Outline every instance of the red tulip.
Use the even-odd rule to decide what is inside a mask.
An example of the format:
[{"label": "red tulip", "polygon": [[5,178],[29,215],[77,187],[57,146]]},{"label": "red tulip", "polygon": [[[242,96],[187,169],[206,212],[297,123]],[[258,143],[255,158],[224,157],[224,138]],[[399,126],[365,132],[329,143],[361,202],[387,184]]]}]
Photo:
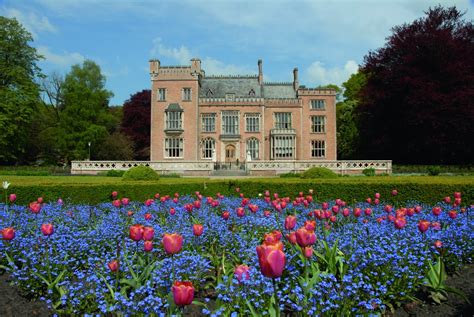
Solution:
[{"label": "red tulip", "polygon": [[455,192],[454,194],[454,198],[461,198],[461,192]]},{"label": "red tulip", "polygon": [[154,228],[152,227],[143,227],[142,235],[142,239],[145,240],[153,240],[154,236]]},{"label": "red tulip", "polygon": [[296,233],[293,231],[291,232],[290,233],[286,235],[286,237],[291,244],[296,244],[297,242],[296,237]]},{"label": "red tulip", "polygon": [[374,198],[374,204],[377,205],[381,202],[380,201],[377,197],[375,200]]},{"label": "red tulip", "polygon": [[203,225],[201,224],[193,224],[193,234],[196,236],[201,236],[203,232]]},{"label": "red tulip", "polygon": [[38,203],[41,204],[45,201],[44,200],[43,197],[38,197],[37,200]]},{"label": "red tulip", "polygon": [[440,215],[442,210],[441,209],[440,207],[433,207],[432,211],[433,215],[438,216]]},{"label": "red tulip", "polygon": [[134,213],[133,211],[128,211],[127,214],[128,217],[132,217]]},{"label": "red tulip", "polygon": [[160,198],[160,194],[158,193],[157,192],[154,196],[155,199],[159,199]]},{"label": "red tulip", "polygon": [[266,245],[274,245],[278,246],[282,251],[283,249],[283,245],[280,240],[281,240],[282,235],[280,231],[276,230],[270,233],[266,233],[264,236],[264,239],[263,244]]},{"label": "red tulip", "polygon": [[225,211],[222,213],[222,217],[224,220],[228,220],[230,216],[230,212],[229,211]]},{"label": "red tulip", "polygon": [[256,213],[258,210],[258,206],[254,204],[249,204],[248,206],[249,210],[253,213]]},{"label": "red tulip", "polygon": [[365,215],[367,216],[371,216],[372,212],[372,209],[370,208],[366,208],[364,211]]},{"label": "red tulip", "polygon": [[433,229],[434,230],[441,230],[441,226],[439,222],[433,222],[432,221],[431,226]]},{"label": "red tulip", "polygon": [[303,253],[306,258],[311,258],[313,254],[313,248],[311,247],[304,247],[303,249]]},{"label": "red tulip", "polygon": [[412,216],[415,214],[415,209],[413,208],[408,208],[406,214],[411,217]]},{"label": "red tulip", "polygon": [[445,198],[443,199],[445,203],[450,204],[451,202],[451,197],[449,196],[445,196],[447,197],[443,197]]},{"label": "red tulip", "polygon": [[122,197],[121,202],[124,206],[127,206],[129,203],[129,199],[127,198],[123,198]]},{"label": "red tulip", "polygon": [[462,201],[460,197],[459,198],[455,198],[454,204],[455,206],[459,206],[461,204],[461,200]]},{"label": "red tulip", "polygon": [[180,234],[176,233],[171,234],[165,233],[163,236],[162,242],[165,250],[167,254],[175,254],[181,251],[183,243],[183,238]]},{"label": "red tulip", "polygon": [[455,210],[451,210],[448,212],[448,216],[452,219],[455,219],[457,216],[457,212]]},{"label": "red tulip", "polygon": [[359,208],[354,208],[353,213],[355,217],[360,217],[361,215],[361,209]]},{"label": "red tulip", "polygon": [[180,194],[179,196],[179,193],[175,192],[174,195],[175,198],[179,198]]},{"label": "red tulip", "polygon": [[9,195],[9,199],[10,203],[14,203],[15,202],[17,198],[16,194],[13,193]]},{"label": "red tulip", "polygon": [[264,216],[267,217],[268,217],[272,214],[271,213],[269,210],[265,210],[264,212]]},{"label": "red tulip", "polygon": [[153,247],[153,241],[149,240],[148,240],[144,242],[144,250],[145,252],[149,252],[152,251]]},{"label": "red tulip", "polygon": [[270,278],[276,278],[281,276],[283,272],[285,266],[286,258],[285,254],[278,246],[274,245],[263,245],[257,246],[256,249],[259,259],[260,269],[263,275]]},{"label": "red tulip", "polygon": [[113,272],[114,272],[118,271],[119,267],[119,263],[118,260],[115,259],[111,261],[107,264],[109,269]]},{"label": "red tulip", "polygon": [[190,305],[192,302],[194,298],[194,288],[191,282],[183,282],[175,281],[171,289],[173,296],[174,301],[177,306],[183,306]]},{"label": "red tulip", "polygon": [[335,214],[337,214],[339,211],[339,206],[338,205],[334,205],[332,208],[332,212]]},{"label": "red tulip", "polygon": [[41,204],[37,202],[31,202],[29,205],[30,210],[35,214],[38,214],[40,212],[41,208]]},{"label": "red tulip", "polygon": [[176,213],[175,208],[170,208],[169,213],[171,214],[169,215],[174,215]]},{"label": "red tulip", "polygon": [[341,206],[342,206],[342,200],[338,198],[338,199],[335,200],[336,205]]},{"label": "red tulip", "polygon": [[239,283],[243,281],[241,280],[248,280],[250,279],[250,275],[249,272],[250,268],[246,265],[242,264],[236,267],[234,271],[234,275],[237,279],[239,282]]},{"label": "red tulip", "polygon": [[42,232],[45,236],[49,236],[53,234],[54,230],[54,228],[52,224],[48,223],[46,224],[42,224],[41,229]]},{"label": "red tulip", "polygon": [[153,199],[147,199],[145,202],[145,206],[149,207],[150,206],[151,206],[154,201]]},{"label": "red tulip", "polygon": [[398,192],[396,189],[393,189],[391,193],[393,195],[391,196],[395,196],[399,193]]},{"label": "red tulip", "polygon": [[372,200],[369,196],[366,200],[367,203],[371,204],[372,202]]},{"label": "red tulip", "polygon": [[417,213],[420,213],[422,211],[422,207],[417,205],[415,208],[415,212]]},{"label": "red tulip", "polygon": [[393,209],[394,208],[390,205],[385,205],[384,210],[385,212],[390,213]]},{"label": "red tulip", "polygon": [[2,233],[3,240],[12,240],[15,236],[15,231],[13,227],[8,227],[1,230],[0,231],[1,235]]},{"label": "red tulip", "polygon": [[323,202],[322,204],[322,208],[323,210],[327,210],[329,208],[329,204],[327,202]]},{"label": "red tulip", "polygon": [[293,230],[296,225],[296,217],[294,215],[290,215],[286,217],[284,225],[286,230]]},{"label": "red tulip", "polygon": [[113,191],[111,194],[111,197],[115,199],[118,195],[118,192],[117,191]]},{"label": "red tulip", "polygon": [[245,209],[241,207],[239,207],[236,209],[237,215],[238,217],[242,217],[245,216]]},{"label": "red tulip", "polygon": [[348,217],[350,214],[350,210],[348,208],[344,208],[342,213],[344,217]]},{"label": "red tulip", "polygon": [[114,207],[119,208],[121,205],[121,201],[118,199],[115,200],[114,199],[112,203]]},{"label": "red tulip", "polygon": [[406,225],[406,219],[403,217],[397,217],[394,221],[395,228],[400,230],[401,229],[405,227]]},{"label": "red tulip", "polygon": [[144,229],[143,225],[138,224],[134,224],[136,225],[130,226],[129,231],[129,235],[131,239],[137,242],[141,240],[142,240],[143,236]]},{"label": "red tulip", "polygon": [[152,218],[152,217],[151,213],[146,213],[144,216],[145,220],[151,220]]},{"label": "red tulip", "polygon": [[426,232],[429,228],[430,226],[430,222],[427,220],[420,220],[418,223],[418,228],[421,233],[422,233]]},{"label": "red tulip", "polygon": [[303,248],[304,247],[309,246],[315,243],[316,241],[316,236],[314,232],[314,231],[307,230],[305,227],[300,227],[296,232],[296,240],[299,246]]},{"label": "red tulip", "polygon": [[201,201],[199,200],[197,200],[193,202],[193,205],[194,209],[200,209],[201,205]]},{"label": "red tulip", "polygon": [[374,197],[377,199],[380,199],[381,196],[380,193],[375,193]]},{"label": "red tulip", "polygon": [[444,245],[443,244],[440,240],[436,240],[434,243],[435,248],[440,248]]},{"label": "red tulip", "polygon": [[313,220],[307,220],[306,222],[305,220],[304,226],[306,230],[310,231],[314,231],[316,228],[316,222]]},{"label": "red tulip", "polygon": [[334,215],[333,215],[329,217],[329,220],[334,223],[335,222],[337,221],[337,217]]}]

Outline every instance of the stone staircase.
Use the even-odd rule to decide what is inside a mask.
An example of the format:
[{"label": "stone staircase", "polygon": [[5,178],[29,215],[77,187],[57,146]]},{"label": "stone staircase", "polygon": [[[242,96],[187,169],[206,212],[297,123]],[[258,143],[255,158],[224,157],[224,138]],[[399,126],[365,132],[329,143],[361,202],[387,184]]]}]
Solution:
[{"label": "stone staircase", "polygon": [[223,169],[219,170],[216,170],[212,171],[210,175],[213,176],[246,176],[248,175],[246,171],[245,170],[235,169],[230,169],[228,170]]}]

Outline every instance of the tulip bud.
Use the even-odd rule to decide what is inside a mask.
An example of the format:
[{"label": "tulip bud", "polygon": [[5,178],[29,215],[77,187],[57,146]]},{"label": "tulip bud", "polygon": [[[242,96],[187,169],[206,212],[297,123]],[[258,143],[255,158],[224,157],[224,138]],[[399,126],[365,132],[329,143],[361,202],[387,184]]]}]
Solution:
[{"label": "tulip bud", "polygon": [[142,240],[143,236],[144,229],[142,225],[138,224],[134,224],[136,225],[130,226],[129,231],[129,235],[131,239],[137,242],[141,240]]},{"label": "tulip bud", "polygon": [[144,250],[145,252],[149,252],[152,251],[153,247],[153,242],[150,240],[148,240],[144,242]]},{"label": "tulip bud", "polygon": [[146,213],[144,216],[145,220],[151,220],[152,218],[152,217],[151,213]]},{"label": "tulip bud", "polygon": [[311,258],[313,254],[313,248],[311,247],[304,247],[303,249],[303,253],[306,258]]},{"label": "tulip bud", "polygon": [[242,264],[236,267],[234,271],[234,275],[237,279],[239,282],[239,283],[243,281],[241,280],[248,280],[250,279],[250,275],[249,272],[250,268],[246,265]]},{"label": "tulip bud", "polygon": [[229,211],[225,211],[222,213],[222,217],[224,220],[228,220],[230,216],[230,215]]},{"label": "tulip bud", "polygon": [[402,217],[398,218],[398,216],[394,221],[395,228],[400,230],[401,229],[405,227],[406,225],[406,219]]},{"label": "tulip bud", "polygon": [[391,196],[395,196],[399,193],[398,192],[396,189],[393,189],[391,193],[393,195]]},{"label": "tulip bud", "polygon": [[284,225],[286,230],[293,230],[296,225],[296,217],[294,215],[290,215],[286,217]]},{"label": "tulip bud", "polygon": [[38,197],[37,200],[38,203],[41,204],[42,204],[44,200],[43,197]]},{"label": "tulip bud", "polygon": [[17,198],[16,194],[13,193],[9,195],[9,199],[10,203],[14,203],[15,202]]},{"label": "tulip bud", "polygon": [[174,208],[170,208],[169,212],[171,216],[172,215],[175,215],[176,212]]},{"label": "tulip bud", "polygon": [[111,197],[115,199],[118,195],[118,192],[117,191],[113,191],[111,194]]},{"label": "tulip bud", "polygon": [[117,259],[116,261],[115,259],[111,261],[107,264],[109,269],[110,269],[110,271],[114,272],[118,271],[119,267],[119,263]]},{"label": "tulip bud", "polygon": [[171,289],[173,296],[174,301],[176,305],[181,307],[182,306],[190,305],[192,302],[194,298],[194,288],[191,282],[181,282],[175,281]]},{"label": "tulip bud", "polygon": [[0,231],[1,235],[2,233],[3,240],[7,240],[8,241],[12,240],[15,236],[15,231],[13,227],[8,227],[1,230]]},{"label": "tulip bud", "polygon": [[196,236],[201,236],[203,232],[203,225],[201,224],[193,224],[193,234]]},{"label": "tulip bud", "polygon": [[430,222],[426,220],[420,220],[418,223],[418,228],[421,233],[423,233],[427,231],[428,230],[430,226]]},{"label": "tulip bud", "polygon": [[53,234],[54,230],[54,228],[52,224],[48,223],[46,224],[42,224],[41,229],[42,232],[45,236],[49,236]]},{"label": "tulip bud", "polygon": [[434,242],[434,247],[439,249],[440,248],[444,245],[443,244],[440,240],[438,240]]}]

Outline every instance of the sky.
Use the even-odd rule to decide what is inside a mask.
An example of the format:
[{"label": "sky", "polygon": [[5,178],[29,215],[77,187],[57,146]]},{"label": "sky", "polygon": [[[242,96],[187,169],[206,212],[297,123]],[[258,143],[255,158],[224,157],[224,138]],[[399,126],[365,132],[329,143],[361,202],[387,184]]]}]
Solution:
[{"label": "sky", "polygon": [[251,1],[197,0],[176,1],[168,0],[104,0],[100,1],[84,0],[0,0],[0,15],[18,19],[34,38],[32,44],[44,58],[39,64],[44,74],[48,75],[53,73],[66,74],[74,64],[80,64],[87,58],[97,63],[106,77],[106,87],[114,93],[110,105],[121,105],[135,93],[151,87],[148,63],[149,59],[159,59],[162,65],[189,65],[192,57],[200,58],[206,75],[254,75],[258,73],[257,60],[263,59],[264,81],[289,82],[293,80],[293,68],[298,66],[300,84],[312,87],[331,83],[339,85],[346,81],[363,62],[366,54],[383,46],[393,27],[423,17],[426,10],[437,5],[454,6],[466,13],[464,19],[474,20],[474,0],[352,0],[315,0],[311,1],[295,0],[255,0]]}]

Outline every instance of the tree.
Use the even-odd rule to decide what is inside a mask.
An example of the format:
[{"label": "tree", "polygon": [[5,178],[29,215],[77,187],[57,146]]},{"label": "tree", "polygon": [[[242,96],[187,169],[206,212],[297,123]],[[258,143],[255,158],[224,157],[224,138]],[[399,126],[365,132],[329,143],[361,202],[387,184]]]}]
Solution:
[{"label": "tree", "polygon": [[37,64],[41,57],[37,52],[35,48],[31,47],[29,43],[33,41],[31,34],[25,30],[21,24],[15,19],[10,19],[0,16],[0,161],[6,163],[14,163],[26,159],[25,153],[28,147],[29,132],[29,128],[34,119],[34,113],[39,101],[39,87],[34,80],[42,76],[41,71]]},{"label": "tree", "polygon": [[398,163],[443,163],[470,163],[474,161],[472,142],[474,131],[474,108],[472,102],[474,98],[474,28],[472,22],[462,20],[463,15],[455,8],[444,8],[438,6],[427,11],[426,16],[411,23],[398,26],[394,28],[384,47],[368,54],[365,58],[361,71],[367,75],[367,81],[360,94],[361,102],[357,108],[358,124],[361,140],[361,152],[366,158],[391,159]]},{"label": "tree", "polygon": [[114,130],[118,123],[114,116],[110,113],[108,105],[109,99],[113,96],[112,92],[105,89],[105,77],[101,73],[100,67],[92,61],[87,60],[81,65],[76,65],[72,66],[71,70],[65,77],[62,90],[63,105],[60,114],[60,126],[62,138],[59,140],[61,148],[66,160],[79,159],[84,159],[88,157],[88,143],[90,142],[95,145],[94,148],[106,138],[109,132]]},{"label": "tree", "polygon": [[134,152],[133,151],[133,143],[127,136],[120,132],[116,132],[107,136],[103,141],[98,148],[95,158],[99,160],[132,160]]},{"label": "tree", "polygon": [[125,102],[123,108],[123,117],[121,125],[121,131],[125,134],[130,137],[134,144],[135,155],[134,158],[141,160],[149,160],[150,138],[151,103],[151,90],[143,90],[131,96],[130,99]]}]

